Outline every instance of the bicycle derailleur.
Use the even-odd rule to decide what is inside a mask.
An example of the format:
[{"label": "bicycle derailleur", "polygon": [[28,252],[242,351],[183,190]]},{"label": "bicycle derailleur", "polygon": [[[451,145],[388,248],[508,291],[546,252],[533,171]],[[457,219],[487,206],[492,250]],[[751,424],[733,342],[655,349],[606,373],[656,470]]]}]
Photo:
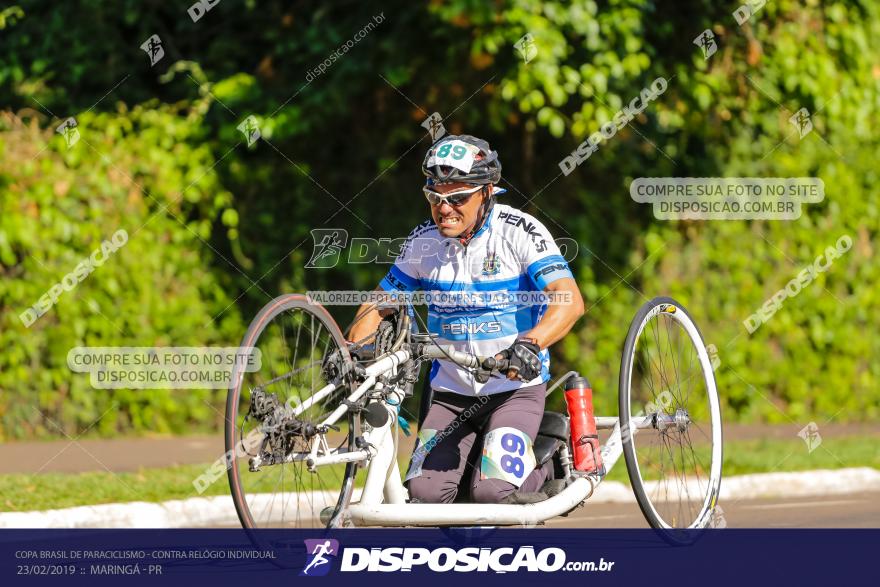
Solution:
[{"label": "bicycle derailleur", "polygon": [[296,450],[298,441],[301,447],[309,447],[312,439],[320,434],[326,433],[328,429],[339,430],[336,426],[323,427],[295,417],[291,407],[281,402],[275,393],[267,392],[261,387],[252,389],[250,405],[244,423],[253,418],[260,423],[259,430],[262,434],[257,454],[249,459],[249,470],[253,472],[259,471],[262,465],[271,465],[284,463],[288,455]]}]

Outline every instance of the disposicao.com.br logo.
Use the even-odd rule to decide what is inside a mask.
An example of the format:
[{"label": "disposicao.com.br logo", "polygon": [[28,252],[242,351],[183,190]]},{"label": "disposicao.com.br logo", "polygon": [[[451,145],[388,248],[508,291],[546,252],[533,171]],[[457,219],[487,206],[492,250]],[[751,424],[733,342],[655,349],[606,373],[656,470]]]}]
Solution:
[{"label": "disposicao.com.br logo", "polygon": [[327,575],[331,567],[331,560],[337,556],[339,552],[339,544],[338,540],[332,539],[305,539],[306,551],[308,555],[307,562],[299,576],[322,576]]},{"label": "disposicao.com.br logo", "polygon": [[[426,548],[422,547],[374,547],[370,548],[348,547],[342,549],[340,572],[411,572],[414,567],[423,566],[434,572],[485,572],[504,573],[522,571],[536,572],[575,571],[610,571],[615,562],[607,561],[566,562],[566,553],[563,549],[554,547],[544,548],[538,551],[533,546],[525,545],[517,548],[509,547],[492,548],[484,547],[466,547],[458,549],[447,547]],[[339,552],[337,541],[319,539],[306,541],[309,558],[301,575],[308,576],[326,575],[330,568],[328,556],[336,556]]]}]

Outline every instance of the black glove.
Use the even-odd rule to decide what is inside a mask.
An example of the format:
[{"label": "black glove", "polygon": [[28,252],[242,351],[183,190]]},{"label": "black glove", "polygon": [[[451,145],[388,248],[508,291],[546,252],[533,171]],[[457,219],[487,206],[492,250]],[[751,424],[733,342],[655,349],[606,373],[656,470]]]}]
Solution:
[{"label": "black glove", "polygon": [[540,347],[528,339],[517,339],[509,348],[498,353],[502,358],[509,360],[509,368],[507,374],[513,373],[516,377],[522,381],[529,381],[537,377],[541,373]]}]

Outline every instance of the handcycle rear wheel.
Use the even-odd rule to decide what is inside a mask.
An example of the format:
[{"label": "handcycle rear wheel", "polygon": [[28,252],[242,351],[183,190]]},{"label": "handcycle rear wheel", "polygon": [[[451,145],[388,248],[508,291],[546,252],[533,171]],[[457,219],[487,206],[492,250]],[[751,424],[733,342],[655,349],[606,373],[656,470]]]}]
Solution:
[{"label": "handcycle rear wheel", "polygon": [[619,381],[619,412],[624,455],[631,484],[641,510],[651,526],[660,529],[704,528],[712,522],[720,488],[722,457],[722,434],[720,409],[712,362],[698,328],[682,305],[669,297],[657,297],[644,304],[633,319],[624,346]]},{"label": "handcycle rear wheel", "polygon": [[[345,340],[337,324],[324,308],[301,295],[289,294],[276,298],[266,305],[253,320],[242,341],[239,352],[250,360],[259,357],[260,369],[251,373],[236,366],[227,398],[225,433],[228,469],[227,474],[238,517],[245,528],[285,527],[290,528],[334,527],[340,525],[342,514],[351,497],[357,465],[353,463],[318,466],[315,472],[309,471],[304,461],[284,462],[261,467],[258,471],[249,471],[249,459],[273,449],[278,455],[279,443],[286,454],[308,452],[318,436],[284,434],[275,436],[275,445],[267,444],[267,434],[274,428],[249,415],[254,398],[269,406],[294,408],[330,382],[325,358],[334,355],[343,363],[350,360]],[[347,386],[341,385],[337,391],[303,411],[295,420],[308,425],[317,425],[336,407],[347,392]],[[332,448],[343,452],[355,450],[354,443],[360,425],[358,413],[350,413],[336,424],[341,430],[332,433]]]}]

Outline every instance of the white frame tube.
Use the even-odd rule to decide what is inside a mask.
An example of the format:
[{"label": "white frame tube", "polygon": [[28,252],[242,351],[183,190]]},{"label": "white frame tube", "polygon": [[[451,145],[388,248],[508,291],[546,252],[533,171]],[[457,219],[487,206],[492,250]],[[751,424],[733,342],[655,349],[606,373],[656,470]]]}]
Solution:
[{"label": "white frame tube", "polygon": [[534,525],[567,512],[576,507],[591,495],[598,482],[591,477],[580,477],[564,490],[555,496],[539,503],[524,505],[467,503],[455,504],[420,504],[376,503],[362,499],[359,503],[350,505],[347,509],[347,514],[354,525],[393,526],[491,525]]},{"label": "white frame tube", "polygon": [[[343,452],[331,451],[321,456],[317,454],[320,446],[327,446],[324,436],[319,434],[320,442],[314,443],[310,453],[296,453],[289,455],[288,460],[305,460],[314,466],[367,461],[367,477],[359,501],[348,506],[346,516],[356,525],[389,526],[487,525],[535,525],[570,511],[589,498],[602,479],[594,476],[579,476],[564,491],[540,503],[524,505],[467,503],[457,504],[406,504],[408,493],[403,484],[397,460],[397,407],[385,403],[389,413],[388,421],[382,426],[363,433],[364,440],[375,448]],[[410,351],[398,351],[365,368],[366,379],[347,399],[351,402],[359,401],[368,391],[376,388],[379,375],[392,371],[411,357]],[[596,417],[597,429],[612,429],[611,435],[602,449],[602,456],[607,472],[612,468],[622,454],[620,425],[618,417]],[[332,392],[336,387],[328,385],[309,398],[297,408],[297,415]],[[349,408],[343,404],[331,413],[321,425],[331,426],[344,415]],[[449,354],[477,366],[479,362],[476,357],[444,347]],[[632,418],[633,427],[643,428],[651,426],[651,417]],[[433,347],[427,347],[425,355],[444,357],[444,353]],[[398,402],[404,399],[398,394],[393,395]]]}]

